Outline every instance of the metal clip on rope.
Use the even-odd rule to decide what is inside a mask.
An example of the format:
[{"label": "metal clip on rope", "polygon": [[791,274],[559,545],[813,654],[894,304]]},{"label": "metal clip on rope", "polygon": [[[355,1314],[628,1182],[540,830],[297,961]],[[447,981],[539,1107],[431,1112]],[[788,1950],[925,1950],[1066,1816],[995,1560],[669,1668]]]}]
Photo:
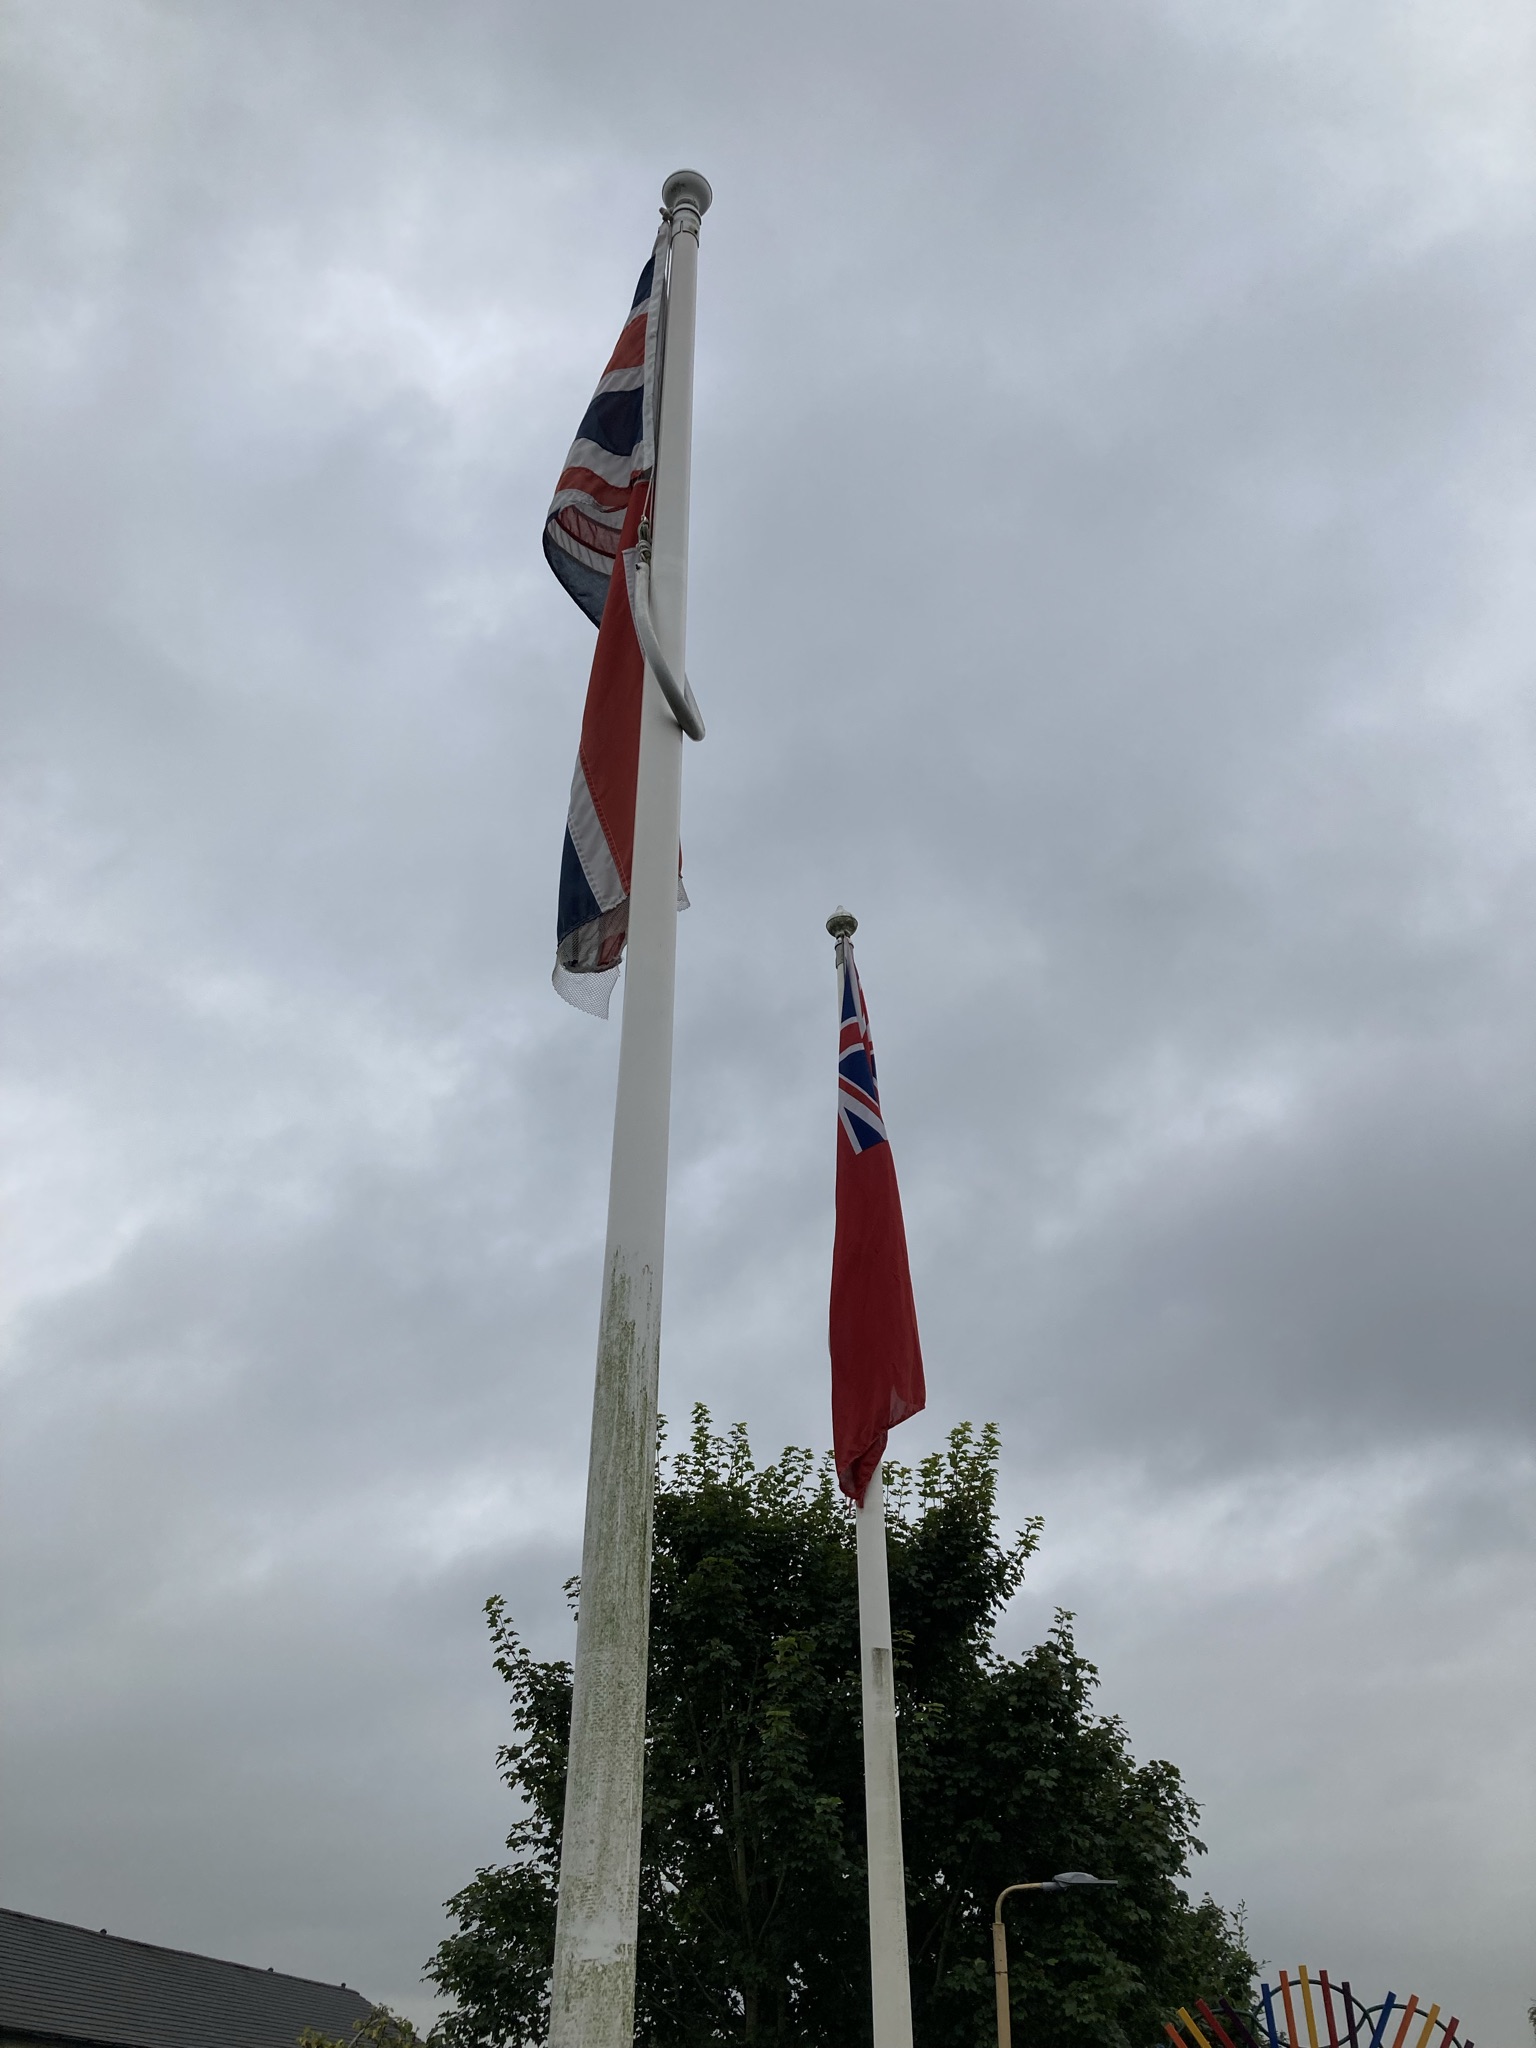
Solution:
[{"label": "metal clip on rope", "polygon": [[648,523],[642,523],[635,559],[634,597],[633,612],[639,642],[643,653],[679,726],[688,737],[696,741],[704,738],[705,726],[686,674],[679,683],[659,645],[650,612],[650,586],[651,554]]}]

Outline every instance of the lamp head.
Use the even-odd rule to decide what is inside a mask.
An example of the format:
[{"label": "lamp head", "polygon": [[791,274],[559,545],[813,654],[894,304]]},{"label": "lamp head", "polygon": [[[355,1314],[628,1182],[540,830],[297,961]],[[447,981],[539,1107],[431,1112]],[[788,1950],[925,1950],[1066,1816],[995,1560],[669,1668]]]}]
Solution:
[{"label": "lamp head", "polygon": [[1119,1880],[1103,1879],[1082,1871],[1065,1871],[1042,1883],[1041,1890],[1062,1891],[1086,1887],[1097,1887],[1112,1888],[1118,1886]]}]

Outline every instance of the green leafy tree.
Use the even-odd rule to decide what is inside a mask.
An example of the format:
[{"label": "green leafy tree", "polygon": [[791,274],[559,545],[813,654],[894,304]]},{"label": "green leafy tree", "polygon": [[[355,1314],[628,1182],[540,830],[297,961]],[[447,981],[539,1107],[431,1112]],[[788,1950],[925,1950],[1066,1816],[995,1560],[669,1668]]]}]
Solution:
[{"label": "green leafy tree", "polygon": [[[854,1529],[830,1468],[797,1449],[758,1469],[741,1427],[720,1438],[699,1409],[689,1447],[663,1468],[657,1493],[636,2041],[656,2048],[740,2041],[775,2048],[851,2048],[870,2039]],[[1019,1660],[996,1654],[993,1631],[1039,1540],[1038,1520],[1005,1545],[995,1532],[996,1432],[962,1427],[914,1472],[886,1467],[915,2035],[925,2048],[986,2048],[994,2029],[989,1927],[994,1896],[1007,1884],[1075,1866],[1120,1879],[1120,1890],[1018,1901],[1009,1934],[1013,2007],[1020,2038],[1063,2048],[1156,2048],[1165,2016],[1198,1996],[1244,1998],[1253,1970],[1239,1917],[1184,1893],[1198,1812],[1171,1763],[1135,1764],[1122,1723],[1094,1712],[1095,1668],[1077,1653],[1068,1613]],[[448,1904],[459,1930],[440,1946],[429,1973],[456,2005],[439,2029],[451,2048],[543,2040],[569,1719],[569,1666],[532,1659],[498,1598],[486,1608],[517,1731],[499,1761],[524,1810],[510,1833],[511,1863],[483,1871]]]},{"label": "green leafy tree", "polygon": [[376,2006],[366,2018],[355,2023],[350,2035],[343,2038],[330,2036],[316,2029],[304,2028],[297,2037],[297,2048],[431,2048],[435,2034],[425,2044],[410,2020],[383,2006]]}]

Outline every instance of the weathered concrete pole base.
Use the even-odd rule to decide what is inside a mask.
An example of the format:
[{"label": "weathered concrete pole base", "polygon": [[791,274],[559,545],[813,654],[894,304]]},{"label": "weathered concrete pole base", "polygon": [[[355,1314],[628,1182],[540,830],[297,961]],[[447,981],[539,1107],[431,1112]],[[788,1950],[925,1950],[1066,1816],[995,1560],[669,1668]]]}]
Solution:
[{"label": "weathered concrete pole base", "polygon": [[608,1277],[600,1334],[578,1627],[577,1667],[561,1866],[559,1910],[549,2038],[552,2048],[626,2048],[632,2042],[641,1812],[660,1305],[659,1274],[625,1272],[615,1252]]}]

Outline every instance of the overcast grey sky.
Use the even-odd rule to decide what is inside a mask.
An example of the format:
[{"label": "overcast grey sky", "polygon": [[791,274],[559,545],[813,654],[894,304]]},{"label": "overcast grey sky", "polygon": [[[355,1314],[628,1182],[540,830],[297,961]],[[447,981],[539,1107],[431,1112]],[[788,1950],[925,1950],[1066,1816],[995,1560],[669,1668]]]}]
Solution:
[{"label": "overcast grey sky", "polygon": [[651,239],[661,177],[694,162],[716,185],[702,253],[691,660],[711,734],[689,757],[663,1408],[748,1421],[760,1451],[825,1439],[835,1026],[827,911],[853,907],[906,1204],[932,1405],[897,1441],[915,1455],[963,1417],[1003,1425],[1006,1512],[1046,1514],[1045,1547],[1004,1633],[1016,1649],[1066,1603],[1140,1754],[1171,1756],[1206,1807],[1199,1884],[1248,1903],[1258,1953],[1442,2001],[1487,2048],[1515,2048],[1535,1981],[1532,1789],[1536,742],[1530,685],[1536,621],[1536,20],[1519,1],[1125,0],[558,9],[492,0],[12,0],[7,10],[5,319],[9,1685],[7,1904],[350,1984],[416,2012],[445,1896],[498,1851],[509,1816],[492,1764],[504,1714],[478,1611],[500,1589],[545,1655],[570,1648],[559,1583],[576,1567],[617,1031],[562,1007],[548,986],[559,840],[592,633],[542,564],[540,516]]}]

